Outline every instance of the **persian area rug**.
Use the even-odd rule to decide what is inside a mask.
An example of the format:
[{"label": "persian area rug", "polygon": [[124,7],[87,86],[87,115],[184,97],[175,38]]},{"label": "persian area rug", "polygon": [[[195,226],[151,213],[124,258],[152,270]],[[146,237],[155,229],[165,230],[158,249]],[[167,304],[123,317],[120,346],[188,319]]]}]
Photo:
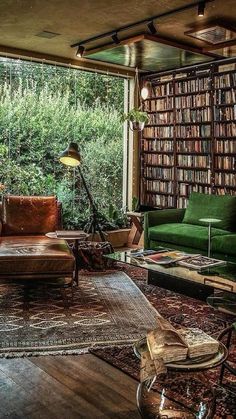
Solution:
[{"label": "persian area rug", "polygon": [[79,286],[74,289],[74,303],[65,310],[62,298],[58,289],[47,287],[41,287],[33,288],[26,294],[23,286],[19,284],[0,284],[0,356],[14,357],[21,356],[57,354],[75,354],[88,352],[88,348],[95,346],[121,345],[133,343],[144,335],[155,326],[156,311],[140,290],[126,274],[120,271],[106,274],[80,275]]}]

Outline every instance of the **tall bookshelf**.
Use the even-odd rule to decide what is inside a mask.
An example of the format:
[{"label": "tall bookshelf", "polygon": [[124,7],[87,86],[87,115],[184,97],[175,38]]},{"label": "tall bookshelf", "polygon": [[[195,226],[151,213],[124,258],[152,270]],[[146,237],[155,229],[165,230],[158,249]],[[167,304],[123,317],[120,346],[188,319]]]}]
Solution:
[{"label": "tall bookshelf", "polygon": [[149,113],[149,119],[140,139],[141,168],[140,199],[141,204],[157,208],[185,208],[190,192],[195,191],[213,194],[236,194],[236,69],[230,70],[215,63],[200,69],[193,69],[187,72],[174,72],[168,75],[152,76],[152,92],[150,97],[144,101],[144,109]]}]

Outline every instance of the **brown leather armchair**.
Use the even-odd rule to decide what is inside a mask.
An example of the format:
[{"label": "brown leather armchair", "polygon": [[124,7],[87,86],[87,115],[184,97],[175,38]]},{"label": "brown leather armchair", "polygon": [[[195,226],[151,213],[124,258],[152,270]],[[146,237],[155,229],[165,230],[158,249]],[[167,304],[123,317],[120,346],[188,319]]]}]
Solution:
[{"label": "brown leather armchair", "polygon": [[38,196],[11,196],[3,196],[3,201],[0,207],[1,230],[0,243],[0,278],[8,279],[10,278],[15,279],[19,278],[26,279],[72,277],[74,269],[74,257],[67,243],[63,240],[46,238],[45,233],[50,231],[54,231],[60,227],[61,221],[61,211],[56,197],[52,196],[48,197]]}]

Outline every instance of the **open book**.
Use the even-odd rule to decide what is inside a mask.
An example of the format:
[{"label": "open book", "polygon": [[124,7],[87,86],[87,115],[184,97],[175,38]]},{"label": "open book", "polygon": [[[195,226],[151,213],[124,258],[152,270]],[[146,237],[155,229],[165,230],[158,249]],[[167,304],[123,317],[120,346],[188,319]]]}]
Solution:
[{"label": "open book", "polygon": [[204,355],[208,355],[217,353],[219,346],[219,342],[201,330],[196,328],[181,329],[177,330],[165,319],[160,316],[157,321],[157,328],[147,334],[147,343],[152,359],[161,357],[165,363],[186,359],[187,357],[192,358]]}]

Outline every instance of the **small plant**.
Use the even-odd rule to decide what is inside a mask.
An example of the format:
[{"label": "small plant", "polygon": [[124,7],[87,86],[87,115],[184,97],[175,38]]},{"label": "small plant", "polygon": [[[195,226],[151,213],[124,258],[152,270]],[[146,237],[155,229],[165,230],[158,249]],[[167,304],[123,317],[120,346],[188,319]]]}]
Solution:
[{"label": "small plant", "polygon": [[144,123],[148,122],[148,116],[147,112],[140,111],[138,108],[133,108],[133,109],[128,112],[128,113],[123,115],[123,121],[125,121],[127,120],[131,122],[137,122]]}]

